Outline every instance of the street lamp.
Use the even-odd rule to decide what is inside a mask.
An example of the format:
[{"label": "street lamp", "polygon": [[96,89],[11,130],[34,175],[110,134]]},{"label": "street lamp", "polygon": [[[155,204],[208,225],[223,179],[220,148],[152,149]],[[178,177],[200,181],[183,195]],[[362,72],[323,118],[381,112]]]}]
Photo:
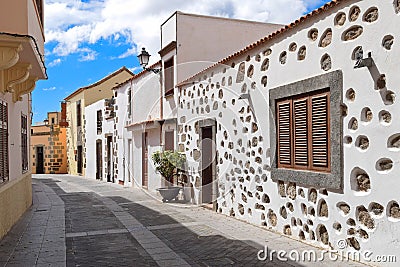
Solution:
[{"label": "street lamp", "polygon": [[141,53],[136,57],[138,57],[140,66],[145,70],[150,71],[156,74],[157,74],[162,70],[159,68],[146,68],[147,64],[148,66],[150,56],[151,56],[145,49],[143,46]]}]

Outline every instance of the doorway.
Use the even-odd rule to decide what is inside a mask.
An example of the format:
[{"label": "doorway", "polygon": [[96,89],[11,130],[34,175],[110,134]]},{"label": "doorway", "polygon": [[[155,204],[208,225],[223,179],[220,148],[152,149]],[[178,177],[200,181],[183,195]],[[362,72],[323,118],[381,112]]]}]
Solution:
[{"label": "doorway", "polygon": [[112,165],[113,159],[112,161],[113,155],[112,140],[112,136],[107,136],[107,182],[114,182],[113,167],[113,163]]},{"label": "doorway", "polygon": [[142,186],[146,188],[148,188],[148,137],[147,132],[143,132],[142,135]]},{"label": "doorway", "polygon": [[204,127],[201,127],[201,166],[202,186],[201,190],[202,194],[202,204],[213,204],[213,208],[215,211],[215,202],[216,198],[214,181],[216,168],[215,163],[215,131],[216,127],[209,125],[204,125]]},{"label": "doorway", "polygon": [[98,180],[102,180],[102,142],[101,140],[97,140],[96,145],[96,179]]},{"label": "doorway", "polygon": [[43,146],[40,146],[36,147],[36,174],[44,174],[44,155]]},{"label": "doorway", "polygon": [[82,174],[83,160],[83,154],[82,156],[83,151],[82,146],[78,146],[77,149],[77,173],[81,175]]},{"label": "doorway", "polygon": [[128,183],[131,183],[131,179],[132,173],[131,168],[132,168],[133,150],[132,143],[132,139],[128,139],[128,158],[126,164],[128,180]]}]

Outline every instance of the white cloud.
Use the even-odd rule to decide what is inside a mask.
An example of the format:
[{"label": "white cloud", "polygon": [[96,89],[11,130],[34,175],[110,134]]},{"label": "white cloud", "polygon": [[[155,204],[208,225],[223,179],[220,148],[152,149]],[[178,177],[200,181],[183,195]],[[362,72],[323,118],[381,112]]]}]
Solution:
[{"label": "white cloud", "polygon": [[49,67],[53,67],[59,65],[61,62],[61,60],[62,59],[58,58],[54,60],[48,64]]},{"label": "white cloud", "polygon": [[54,87],[44,88],[41,90],[45,91],[52,91],[56,90],[56,87],[52,86]]},{"label": "white cloud", "polygon": [[79,49],[80,55],[79,61],[92,61],[96,59],[96,56],[99,54],[95,51],[87,48]]},{"label": "white cloud", "polygon": [[[79,0],[46,0],[46,38],[48,42],[56,42],[56,46],[51,52],[59,56],[66,56],[72,53],[81,53],[87,44],[94,44],[101,39],[110,39],[115,42],[124,37],[132,47],[119,57],[122,58],[137,54],[137,47],[145,46],[151,54],[156,55],[160,47],[160,26],[171,14],[177,10],[190,13],[221,16],[233,18],[285,24],[298,18],[309,9],[329,1],[327,0],[254,0],[250,1],[232,0],[199,0],[195,1],[179,0],[137,0],[133,1],[121,0],[93,0],[86,2]],[[96,55],[87,53],[82,59],[93,60]]]}]

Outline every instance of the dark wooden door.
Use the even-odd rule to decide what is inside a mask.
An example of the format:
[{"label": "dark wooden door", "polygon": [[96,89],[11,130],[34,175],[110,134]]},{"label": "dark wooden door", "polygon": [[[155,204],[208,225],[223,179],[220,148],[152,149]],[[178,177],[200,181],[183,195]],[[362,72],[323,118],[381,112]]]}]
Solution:
[{"label": "dark wooden door", "polygon": [[145,133],[142,133],[142,186],[147,188],[148,186],[148,147],[147,132],[143,132]]},{"label": "dark wooden door", "polygon": [[78,174],[82,174],[83,160],[83,154],[82,156],[83,151],[82,146],[78,146],[77,149],[77,172]]},{"label": "dark wooden door", "polygon": [[107,136],[107,182],[113,182],[113,172],[112,167],[113,169],[112,162],[112,152],[113,154],[112,147],[112,136]]},{"label": "dark wooden door", "polygon": [[39,174],[44,174],[44,162],[43,147],[36,147],[36,173]]},{"label": "dark wooden door", "polygon": [[102,141],[97,141],[96,144],[96,179],[102,180]]},{"label": "dark wooden door", "polygon": [[212,194],[213,190],[212,186],[214,171],[214,159],[215,155],[214,148],[212,131],[212,127],[203,127],[202,130],[201,154],[202,156],[201,160],[202,172],[202,203],[212,203]]},{"label": "dark wooden door", "polygon": [[169,131],[165,132],[165,144],[164,149],[165,151],[169,150],[173,151],[175,147],[174,137],[174,133],[176,133],[173,131]]}]

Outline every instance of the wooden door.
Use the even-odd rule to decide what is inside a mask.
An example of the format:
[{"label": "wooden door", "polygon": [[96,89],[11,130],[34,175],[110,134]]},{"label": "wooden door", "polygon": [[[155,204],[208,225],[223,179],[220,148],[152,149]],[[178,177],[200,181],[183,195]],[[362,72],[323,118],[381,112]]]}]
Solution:
[{"label": "wooden door", "polygon": [[82,174],[83,160],[83,151],[82,146],[78,146],[77,149],[77,172],[78,174]]},{"label": "wooden door", "polygon": [[202,156],[201,160],[202,172],[202,203],[210,203],[213,201],[212,196],[213,190],[213,186],[212,182],[213,182],[215,158],[215,153],[214,151],[215,147],[213,143],[214,138],[212,132],[212,127],[203,127],[202,130],[201,154]]},{"label": "wooden door", "polygon": [[43,147],[39,146],[41,147],[36,147],[36,174],[44,174],[44,162]]},{"label": "wooden door", "polygon": [[148,142],[147,137],[148,139],[147,132],[143,132],[145,133],[142,133],[142,186],[147,188],[148,186]]},{"label": "wooden door", "polygon": [[96,142],[96,179],[101,180],[102,178],[102,141],[100,140]]}]

